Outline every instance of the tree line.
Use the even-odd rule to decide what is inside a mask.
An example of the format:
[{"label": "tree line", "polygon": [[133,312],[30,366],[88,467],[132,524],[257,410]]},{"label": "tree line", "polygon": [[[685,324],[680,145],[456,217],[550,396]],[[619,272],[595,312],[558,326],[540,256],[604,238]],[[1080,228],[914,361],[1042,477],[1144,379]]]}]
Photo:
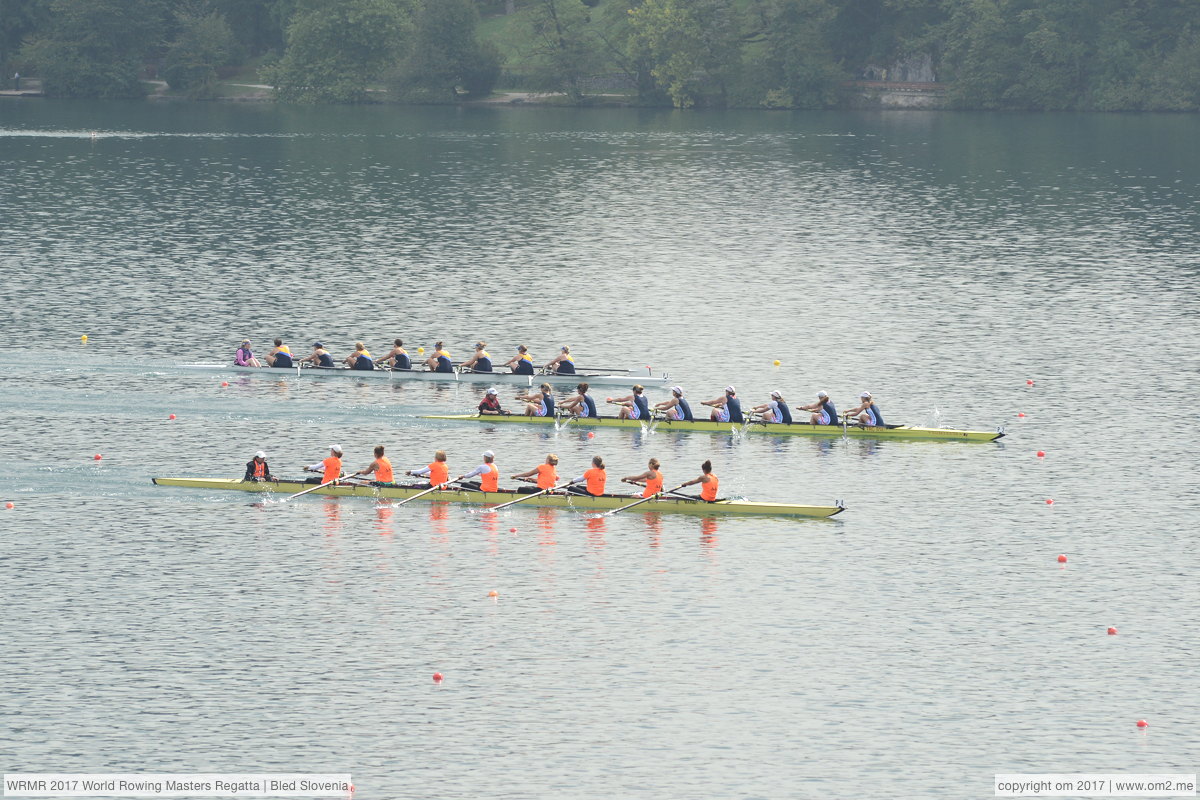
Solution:
[{"label": "tree line", "polygon": [[249,62],[280,101],[320,103],[353,103],[379,99],[439,103],[487,95],[500,83],[565,96],[566,103],[592,102],[597,76],[617,74],[625,80],[631,102],[682,107],[827,108],[839,103],[839,86],[847,79],[896,75],[895,65],[919,61],[930,66],[954,107],[983,109],[1196,111],[1200,106],[1200,3],[1196,0],[0,0],[0,65],[40,77],[47,95],[112,98],[144,96],[148,68],[177,92],[196,99],[216,96],[220,81]]}]

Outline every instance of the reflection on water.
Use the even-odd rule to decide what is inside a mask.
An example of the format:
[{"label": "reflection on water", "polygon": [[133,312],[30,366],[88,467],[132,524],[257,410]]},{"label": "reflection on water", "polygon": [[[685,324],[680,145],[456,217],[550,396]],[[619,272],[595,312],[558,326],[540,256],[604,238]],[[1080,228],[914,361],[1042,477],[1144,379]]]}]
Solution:
[{"label": "reflection on water", "polygon": [[380,535],[389,536],[394,536],[394,531],[392,523],[395,511],[391,503],[375,504],[375,519],[374,526]]},{"label": "reflection on water", "polygon": [[648,542],[651,548],[660,548],[662,544],[663,527],[662,524],[662,514],[657,512],[648,512],[641,515],[648,534]]},{"label": "reflection on water", "polygon": [[341,531],[342,527],[342,505],[338,498],[331,496],[325,496],[322,502],[322,512],[324,517],[323,528],[326,532],[326,534],[331,536]]}]

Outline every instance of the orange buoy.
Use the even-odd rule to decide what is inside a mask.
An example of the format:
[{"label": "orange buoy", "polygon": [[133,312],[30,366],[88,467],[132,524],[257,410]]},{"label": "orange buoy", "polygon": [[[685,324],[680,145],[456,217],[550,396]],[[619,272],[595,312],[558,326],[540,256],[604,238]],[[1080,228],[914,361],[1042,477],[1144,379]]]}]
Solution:
[{"label": "orange buoy", "polygon": [[1066,555],[1064,554],[1060,554],[1057,558],[1058,563],[1066,563],[1068,560]]},{"label": "orange buoy", "polygon": [[7,510],[8,509],[12,509],[15,507],[13,502],[6,502],[5,506]]},{"label": "orange buoy", "polygon": [[594,432],[588,432],[587,437],[587,438],[591,439],[595,436]]},{"label": "orange buoy", "polygon": [[498,593],[496,590],[492,590],[488,593],[488,597],[492,597],[493,598],[498,597]]}]

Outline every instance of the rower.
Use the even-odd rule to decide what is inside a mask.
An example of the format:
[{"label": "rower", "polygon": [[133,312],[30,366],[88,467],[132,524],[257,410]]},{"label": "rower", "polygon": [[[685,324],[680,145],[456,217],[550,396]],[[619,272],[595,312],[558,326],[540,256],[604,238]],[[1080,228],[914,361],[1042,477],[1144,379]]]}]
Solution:
[{"label": "rower", "polygon": [[494,462],[494,453],[489,450],[482,453],[483,463],[470,472],[460,476],[456,479],[456,483],[461,483],[465,480],[478,476],[480,477],[480,481],[467,484],[465,487],[485,492],[499,492],[498,480],[500,474],[497,466]]},{"label": "rower", "polygon": [[355,351],[345,359],[343,363],[347,364],[351,369],[371,371],[375,369],[374,361],[362,342],[355,342]]},{"label": "rower", "polygon": [[323,348],[322,343],[318,341],[313,343],[313,353],[306,357],[299,360],[299,363],[310,363],[317,367],[330,368],[335,367],[331,354]]},{"label": "rower", "polygon": [[590,385],[584,382],[577,385],[577,395],[563,401],[561,407],[564,412],[578,417],[599,418],[595,401],[587,393]]},{"label": "rower", "polygon": [[541,383],[538,394],[517,395],[516,400],[526,402],[524,415],[534,417],[553,417],[555,412],[555,402],[551,387],[548,383]]},{"label": "rower", "polygon": [[544,371],[551,374],[567,375],[576,373],[576,369],[573,357],[570,354],[570,350],[569,346],[563,346],[559,354],[543,367]]},{"label": "rower", "polygon": [[869,391],[865,391],[860,394],[861,403],[856,407],[844,413],[846,418],[853,418],[857,415],[857,421],[864,426],[875,427],[884,427],[885,423],[880,412]]},{"label": "rower", "polygon": [[254,455],[251,461],[246,464],[246,471],[242,481],[251,482],[262,482],[266,481],[279,482],[278,478],[272,475],[266,460],[266,454],[262,451],[258,451]]},{"label": "rower", "polygon": [[710,420],[721,422],[731,422],[741,424],[744,420],[739,400],[733,386],[726,386],[723,396],[710,401],[702,401],[702,405],[711,406],[713,410],[710,415]]},{"label": "rower", "polygon": [[660,468],[660,463],[657,458],[650,458],[647,470],[641,474],[622,478],[622,482],[645,486],[640,497],[647,498],[661,493],[663,489],[663,478]]},{"label": "rower", "polygon": [[409,370],[412,368],[411,359],[403,347],[403,340],[396,337],[392,348],[386,356],[376,363],[382,364],[387,363],[393,370]]},{"label": "rower", "polygon": [[622,398],[607,398],[605,402],[621,406],[618,416],[619,419],[626,419],[635,420],[648,419],[650,415],[648,403],[644,395],[644,387],[640,385],[633,385],[632,390],[633,394]]},{"label": "rower", "polygon": [[668,420],[677,421],[694,421],[693,415],[688,402],[683,396],[684,392],[680,386],[676,386],[671,389],[672,398],[655,404],[655,410],[663,412]]},{"label": "rower", "polygon": [[294,366],[291,352],[288,346],[284,344],[281,339],[275,338],[273,348],[264,356],[269,366],[275,368],[291,368]]},{"label": "rower", "polygon": [[[512,474],[512,479],[535,483],[538,491],[556,488],[558,481],[558,477],[556,469],[559,459],[556,454],[549,454],[544,463],[523,473]],[[517,491],[523,493],[530,493],[532,489],[522,488]]]},{"label": "rower", "polygon": [[504,366],[510,368],[512,374],[530,375],[534,375],[534,366],[532,358],[528,353],[526,345],[519,345],[517,349],[518,354],[505,363]]},{"label": "rower", "polygon": [[770,400],[765,404],[754,407],[753,412],[760,415],[764,423],[776,423],[791,424],[793,419],[780,391],[776,390],[770,393]]},{"label": "rower", "polygon": [[447,456],[445,451],[439,450],[435,452],[434,461],[424,468],[407,472],[408,475],[415,477],[428,477],[429,483],[425,485],[420,485],[413,488],[428,488],[447,483],[449,479],[449,471],[447,463]]},{"label": "rower", "polygon": [[434,353],[423,363],[432,371],[440,373],[453,373],[455,370],[450,354],[445,350],[442,341],[438,341],[435,345]]},{"label": "rower", "polygon": [[[603,496],[606,482],[606,474],[602,457],[594,456],[592,460],[592,467],[573,480],[567,490],[571,493],[588,495],[597,497]],[[580,487],[581,482],[584,486]]]},{"label": "rower", "polygon": [[817,401],[808,405],[795,407],[799,410],[811,412],[810,424],[817,425],[837,425],[838,413],[826,391],[822,390],[817,392]]},{"label": "rower", "polygon": [[486,342],[478,342],[475,346],[475,351],[472,357],[460,365],[460,371],[465,371],[469,370],[479,373],[489,373],[493,372],[493,366],[489,354],[485,351]]},{"label": "rower", "polygon": [[343,450],[340,445],[335,444],[330,446],[330,455],[322,461],[312,465],[304,467],[305,472],[319,472],[323,473],[321,478],[309,478],[305,483],[315,483],[326,484],[338,480],[342,475],[342,460]]},{"label": "rower", "polygon": [[371,465],[353,474],[354,476],[371,474],[375,477],[371,485],[393,485],[393,469],[390,461],[385,455],[385,447],[381,445],[374,448],[374,454],[375,458]]},{"label": "rower", "polygon": [[261,367],[261,364],[254,355],[251,348],[251,341],[247,339],[242,341],[241,345],[237,350],[235,354],[235,365],[246,367]]},{"label": "rower", "polygon": [[509,412],[502,410],[498,395],[498,390],[495,386],[486,390],[485,396],[478,406],[478,413],[488,415],[505,415]]},{"label": "rower", "polygon": [[698,484],[702,485],[700,499],[710,503],[716,501],[719,485],[719,480],[716,475],[712,474],[712,465],[710,460],[706,460],[701,466],[702,471],[702,475],[681,485],[681,488],[689,485]]}]

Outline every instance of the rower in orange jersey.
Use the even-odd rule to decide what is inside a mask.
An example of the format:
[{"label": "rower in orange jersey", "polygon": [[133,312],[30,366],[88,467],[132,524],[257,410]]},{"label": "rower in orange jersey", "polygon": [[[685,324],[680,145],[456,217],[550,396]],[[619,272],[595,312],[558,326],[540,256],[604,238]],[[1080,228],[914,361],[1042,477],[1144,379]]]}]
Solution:
[{"label": "rower in orange jersey", "polygon": [[[568,487],[568,491],[580,494],[585,494],[593,496],[603,496],[606,482],[606,474],[602,457],[596,455],[592,460],[592,467],[572,481],[572,486]],[[580,483],[584,483],[584,487],[578,487]]]},{"label": "rower in orange jersey", "polygon": [[663,476],[660,470],[660,463],[657,458],[650,458],[648,465],[648,470],[640,474],[621,478],[622,482],[645,486],[641,496],[644,498],[651,497],[663,491]]},{"label": "rower in orange jersey", "polygon": [[498,482],[500,473],[498,467],[494,462],[495,458],[494,453],[490,450],[483,453],[483,463],[478,466],[470,472],[460,475],[456,480],[457,484],[479,475],[479,482],[466,484],[466,488],[472,488],[485,492],[495,492],[499,490]]},{"label": "rower in orange jersey", "polygon": [[699,477],[681,484],[680,488],[695,484],[702,484],[700,499],[709,502],[716,502],[719,486],[719,480],[716,475],[712,474],[712,465],[710,460],[706,460],[701,466],[703,474]]},{"label": "rower in orange jersey", "polygon": [[354,473],[354,475],[361,475],[374,474],[373,485],[393,484],[393,469],[390,460],[384,455],[385,449],[382,445],[374,447],[374,452],[375,458],[371,465],[362,470]]},{"label": "rower in orange jersey", "polygon": [[556,467],[559,462],[558,456],[554,454],[549,454],[544,463],[532,469],[522,473],[513,474],[510,478],[535,483],[538,490],[545,490],[555,488],[558,484],[558,477]]},{"label": "rower in orange jersey", "polygon": [[429,483],[417,488],[432,488],[449,482],[449,470],[445,451],[440,450],[435,453],[434,461],[424,468],[408,472],[405,474],[416,477],[428,477]]},{"label": "rower in orange jersey", "polygon": [[[335,444],[330,446],[330,455],[321,462],[304,467],[304,471],[315,472],[321,472],[322,476],[319,483],[326,484],[334,482],[342,476],[342,459],[343,451],[340,445]],[[311,478],[306,481],[310,483],[317,482],[317,478]]]}]

